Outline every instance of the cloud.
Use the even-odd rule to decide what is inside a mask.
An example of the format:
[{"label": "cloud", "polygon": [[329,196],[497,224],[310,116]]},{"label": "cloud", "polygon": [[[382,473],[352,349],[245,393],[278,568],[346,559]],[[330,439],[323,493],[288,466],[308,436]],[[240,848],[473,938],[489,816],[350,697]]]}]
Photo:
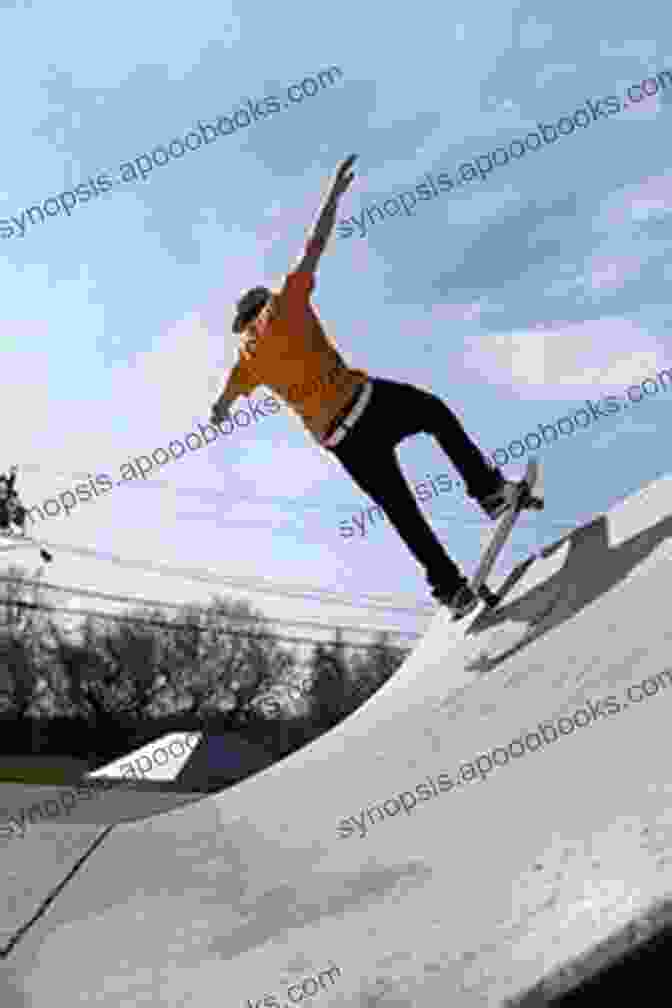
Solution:
[{"label": "cloud", "polygon": [[[605,317],[571,324],[551,323],[536,329],[484,335],[465,355],[465,365],[469,370],[478,372],[488,383],[513,387],[520,398],[553,399],[567,395],[604,394],[607,389],[621,390],[626,386],[654,374],[668,363],[663,357],[663,348],[634,320],[617,317]],[[642,348],[633,351],[633,346]]]},{"label": "cloud", "polygon": [[609,197],[605,204],[601,215],[606,226],[615,227],[637,221],[638,222],[672,210],[672,175],[651,176],[644,181],[635,185],[623,187]]},{"label": "cloud", "polygon": [[642,258],[638,256],[616,255],[594,255],[589,263],[588,272],[589,285],[592,289],[605,291],[623,289],[628,282],[639,277],[643,264]]}]

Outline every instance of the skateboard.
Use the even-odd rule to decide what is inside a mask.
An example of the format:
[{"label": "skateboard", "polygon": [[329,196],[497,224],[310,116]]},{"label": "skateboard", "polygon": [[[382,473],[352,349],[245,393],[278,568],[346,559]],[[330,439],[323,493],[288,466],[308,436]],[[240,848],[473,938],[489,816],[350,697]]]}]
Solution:
[{"label": "skateboard", "polygon": [[541,464],[534,458],[530,458],[523,478],[518,485],[518,492],[513,505],[499,518],[473,577],[470,582],[471,589],[490,608],[496,607],[501,602],[501,597],[491,590],[486,583],[486,579],[490,573],[501,551],[508,539],[522,511],[528,509],[540,510],[544,508]]}]

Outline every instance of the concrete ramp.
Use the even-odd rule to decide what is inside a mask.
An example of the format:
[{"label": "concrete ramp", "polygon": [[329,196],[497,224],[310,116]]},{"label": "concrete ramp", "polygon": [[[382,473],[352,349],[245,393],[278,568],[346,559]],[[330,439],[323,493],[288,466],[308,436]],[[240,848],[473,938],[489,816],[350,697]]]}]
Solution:
[{"label": "concrete ramp", "polygon": [[[672,701],[668,580],[672,555],[672,480],[662,479],[552,546],[507,578],[506,597],[498,611],[454,624],[440,611],[424,638],[392,680],[345,722],[302,750],[224,792],[139,822],[122,824],[105,838],[48,907],[12,945],[3,965],[2,1008],[157,1005],[165,1006],[332,1004],[423,1008],[503,1005],[620,930],[672,889],[672,815],[667,754]],[[19,840],[3,848],[26,893],[31,887],[31,860],[18,867]],[[106,794],[95,801],[98,827],[119,815]]]}]

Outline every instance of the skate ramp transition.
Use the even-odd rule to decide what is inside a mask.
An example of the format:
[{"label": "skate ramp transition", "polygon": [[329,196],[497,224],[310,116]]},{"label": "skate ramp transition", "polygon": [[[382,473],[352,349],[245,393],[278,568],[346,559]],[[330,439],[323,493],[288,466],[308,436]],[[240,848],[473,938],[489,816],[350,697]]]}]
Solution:
[{"label": "skate ramp transition", "polygon": [[[666,476],[531,558],[508,579],[501,609],[454,624],[440,611],[417,648],[391,680],[351,717],[307,747],[216,796],[111,791],[78,806],[66,822],[33,826],[24,839],[0,840],[4,891],[0,1003],[4,1008],[100,1006],[328,1005],[453,1006],[542,1004],[664,927],[672,881],[672,815],[667,754],[672,697],[668,579],[672,549],[672,479]],[[164,801],[189,803],[141,820]],[[24,805],[37,790],[7,785]]]}]

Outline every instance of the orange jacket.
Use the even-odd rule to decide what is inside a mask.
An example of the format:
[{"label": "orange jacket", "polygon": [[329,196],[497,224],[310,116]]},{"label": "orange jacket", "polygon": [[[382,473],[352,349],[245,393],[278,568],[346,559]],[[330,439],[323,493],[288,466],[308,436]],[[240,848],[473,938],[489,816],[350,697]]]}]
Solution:
[{"label": "orange jacket", "polygon": [[260,385],[268,386],[295,411],[314,438],[321,443],[331,422],[347,404],[357,388],[367,380],[368,373],[348,367],[327,335],[310,301],[315,282],[314,274],[296,269],[286,275],[281,291],[274,293],[252,324],[242,333],[236,362],[223,394],[232,397],[249,394]]}]

